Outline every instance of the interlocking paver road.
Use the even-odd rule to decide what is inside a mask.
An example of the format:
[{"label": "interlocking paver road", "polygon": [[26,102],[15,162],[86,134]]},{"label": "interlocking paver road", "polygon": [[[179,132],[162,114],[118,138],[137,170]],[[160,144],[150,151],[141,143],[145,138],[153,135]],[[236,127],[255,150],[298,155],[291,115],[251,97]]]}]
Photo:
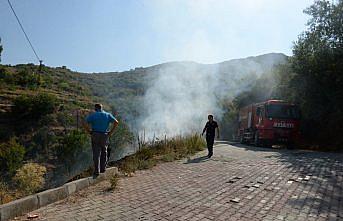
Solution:
[{"label": "interlocking paver road", "polygon": [[201,152],[191,158],[175,162],[161,164],[149,170],[137,172],[134,176],[120,179],[117,189],[111,192],[106,190],[109,185],[108,180],[80,192],[66,200],[49,205],[34,212],[40,214],[40,219],[45,220],[204,220],[343,220],[343,154],[288,150],[269,149],[236,145],[236,146],[221,143],[216,146],[214,157],[210,160],[200,157],[206,155],[206,151]]}]

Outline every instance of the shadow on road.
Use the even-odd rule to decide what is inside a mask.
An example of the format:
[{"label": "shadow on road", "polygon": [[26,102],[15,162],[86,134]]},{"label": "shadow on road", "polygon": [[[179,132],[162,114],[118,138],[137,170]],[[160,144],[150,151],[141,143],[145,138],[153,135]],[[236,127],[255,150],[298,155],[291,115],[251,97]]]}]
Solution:
[{"label": "shadow on road", "polygon": [[227,141],[223,140],[215,140],[214,144],[216,145],[225,144],[233,144],[234,142]]},{"label": "shadow on road", "polygon": [[[310,214],[315,217],[321,216],[327,218],[334,213],[334,218],[343,218],[343,154],[338,152],[324,152],[296,149],[292,150],[284,148],[268,148],[245,145],[239,143],[227,142],[230,145],[239,148],[245,149],[246,151],[263,152],[278,153],[276,154],[266,155],[261,162],[261,167],[264,164],[269,164],[267,158],[280,163],[280,167],[289,174],[289,187],[284,186],[283,188],[289,188],[286,194],[292,196],[285,202],[289,205],[296,209],[302,210],[307,209]],[[220,146],[223,142],[221,142],[216,145]],[[268,173],[272,173],[272,171],[268,171]]]},{"label": "shadow on road", "polygon": [[198,163],[205,162],[209,160],[207,156],[203,156],[201,157],[200,157],[192,159],[188,159],[187,162],[183,163],[185,164]]},{"label": "shadow on road", "polygon": [[243,144],[242,144],[238,142],[225,141],[221,141],[221,142],[216,143],[216,145],[227,144],[235,147],[242,148],[252,151],[257,151],[262,152],[260,151],[271,152],[292,152],[303,151],[307,151],[309,150],[292,149],[288,149],[283,146],[282,146],[264,147],[251,145]]}]

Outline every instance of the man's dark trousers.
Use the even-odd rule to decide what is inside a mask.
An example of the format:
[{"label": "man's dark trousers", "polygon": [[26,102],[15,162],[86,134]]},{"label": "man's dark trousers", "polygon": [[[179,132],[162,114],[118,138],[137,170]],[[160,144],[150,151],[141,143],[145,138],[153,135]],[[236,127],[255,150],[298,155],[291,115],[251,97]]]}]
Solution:
[{"label": "man's dark trousers", "polygon": [[206,139],[208,151],[208,155],[210,158],[213,154],[214,137],[215,136],[206,136]]},{"label": "man's dark trousers", "polygon": [[94,169],[94,174],[98,174],[105,171],[107,163],[107,149],[109,142],[109,138],[107,133],[93,132],[92,133],[92,149],[93,153]]}]

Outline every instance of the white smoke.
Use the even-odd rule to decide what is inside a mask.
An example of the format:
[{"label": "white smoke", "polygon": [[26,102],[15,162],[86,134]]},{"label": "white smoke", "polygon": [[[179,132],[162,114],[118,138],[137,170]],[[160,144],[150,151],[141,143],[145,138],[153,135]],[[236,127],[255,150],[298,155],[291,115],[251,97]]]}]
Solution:
[{"label": "white smoke", "polygon": [[[139,110],[141,117],[138,121],[138,131],[143,132],[149,138],[167,135],[171,136],[196,132],[201,132],[209,114],[213,114],[215,119],[220,121],[224,112],[219,103],[225,99],[231,99],[241,91],[246,89],[262,73],[273,65],[248,59],[243,62],[239,60],[207,65],[193,62],[174,62],[161,65],[153,71],[154,77],[147,91],[139,106]],[[205,63],[211,63],[239,52],[238,48],[247,48],[247,43],[244,39],[244,35],[237,31],[242,31],[241,27],[236,27],[231,18],[251,17],[245,15],[253,13],[249,10],[254,9],[260,11],[267,10],[266,5],[274,5],[272,0],[248,1],[251,8],[237,1],[213,0],[191,0],[187,1],[177,0],[147,1],[145,7],[151,8],[152,27],[154,31],[165,37],[161,57],[165,60],[190,60]],[[251,26],[251,20],[242,21]],[[204,25],[210,26],[211,32]],[[270,55],[272,62],[274,62],[274,57]]]},{"label": "white smoke", "polygon": [[150,86],[147,90],[140,104],[140,109],[141,117],[138,121],[138,131],[143,132],[147,138],[160,137],[166,135],[169,137],[181,134],[187,134],[196,132],[201,133],[208,114],[213,114],[215,119],[220,121],[225,110],[222,109],[221,101],[233,99],[238,93],[247,89],[261,74],[271,70],[274,65],[285,61],[284,55],[276,54],[269,54],[262,57],[230,61],[217,64],[206,65],[193,62],[173,62],[160,65],[154,68],[150,74]]},{"label": "white smoke", "polygon": [[145,111],[140,126],[140,130],[145,130],[148,137],[150,137],[154,134],[157,136],[165,135],[172,136],[178,134],[182,134],[199,131],[201,126],[206,120],[207,114],[211,113],[216,116],[220,116],[222,112],[216,105],[215,88],[218,83],[218,79],[215,73],[199,69],[198,65],[190,63],[182,63],[180,64],[171,64],[158,71],[158,77],[147,91],[143,101],[143,107]]}]

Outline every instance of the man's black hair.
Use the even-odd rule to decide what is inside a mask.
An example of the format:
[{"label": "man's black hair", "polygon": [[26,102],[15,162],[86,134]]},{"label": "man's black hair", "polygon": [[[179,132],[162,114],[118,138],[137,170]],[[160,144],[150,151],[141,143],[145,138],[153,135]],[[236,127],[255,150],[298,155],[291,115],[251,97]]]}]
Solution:
[{"label": "man's black hair", "polygon": [[98,103],[97,102],[94,106],[95,110],[101,110],[102,108],[102,104]]}]

